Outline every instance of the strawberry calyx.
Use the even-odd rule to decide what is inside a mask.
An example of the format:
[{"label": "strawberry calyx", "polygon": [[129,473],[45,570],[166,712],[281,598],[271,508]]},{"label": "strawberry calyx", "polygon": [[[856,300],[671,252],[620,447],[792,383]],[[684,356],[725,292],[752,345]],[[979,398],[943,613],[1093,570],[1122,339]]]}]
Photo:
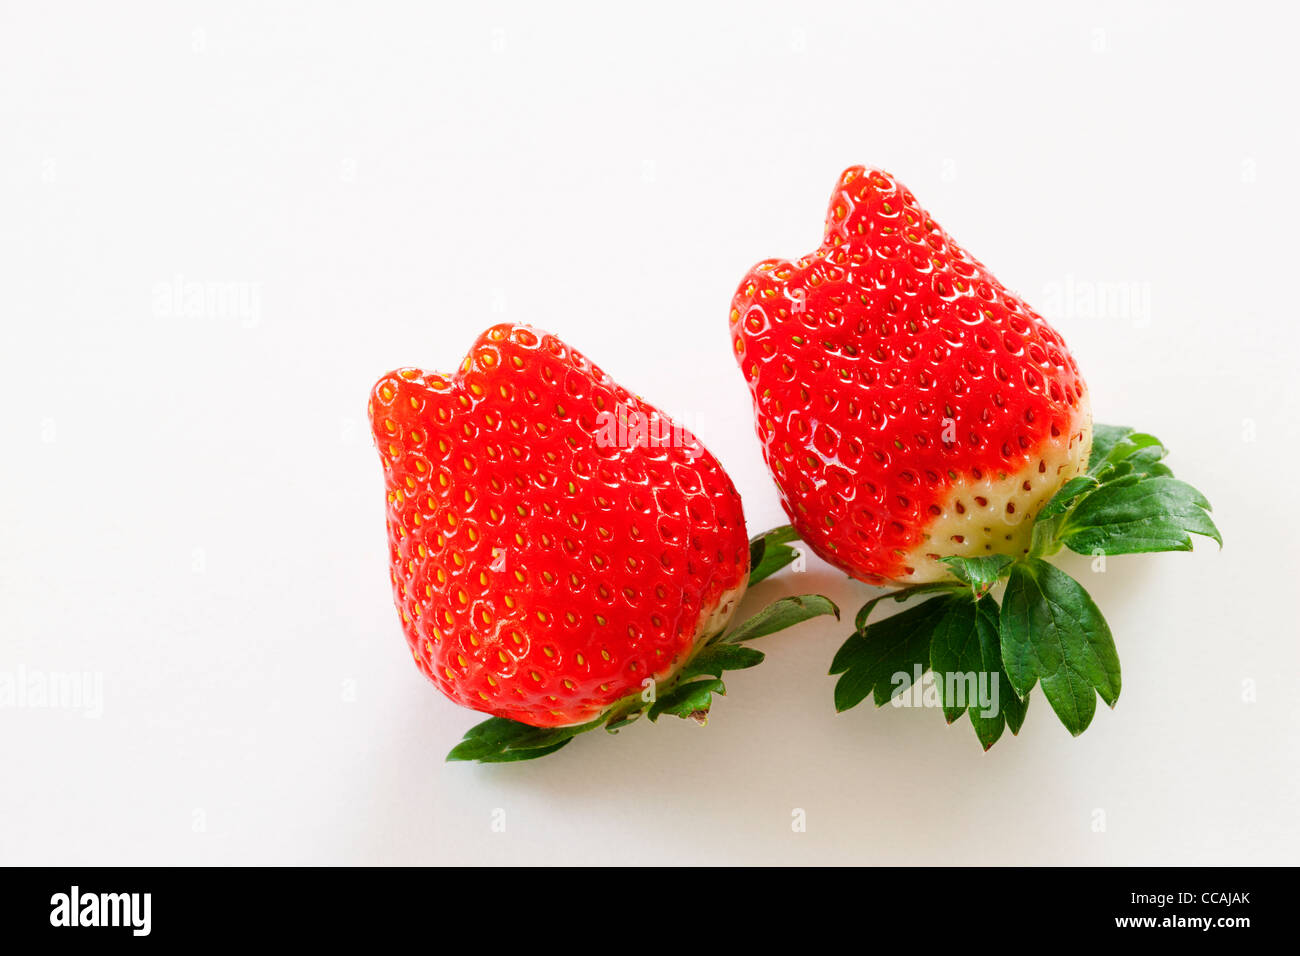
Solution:
[{"label": "strawberry calyx", "polygon": [[[1156,437],[1125,427],[1096,425],[1087,473],[1068,480],[1035,516],[1029,553],[1021,556],[943,557],[953,579],[887,591],[864,604],[855,618],[855,630],[835,655],[829,674],[838,676],[834,697],[837,711],[849,710],[871,696],[878,707],[911,690],[926,672],[933,674],[932,688],[949,724],[966,713],[985,751],[1008,729],[1018,734],[1034,687],[1039,685],[1056,715],[1075,737],[1091,724],[1097,695],[1113,708],[1120,693],[1120,664],[1111,631],[1099,609],[1079,582],[1044,559],[1065,548],[1102,562],[1110,555],[1192,550],[1193,533],[1223,543],[1206,498],[1193,487],[1176,479],[1163,460],[1168,451]],[[903,602],[923,594],[928,598],[890,617],[873,622],[869,619],[877,605],[887,600]],[[991,591],[1005,581],[1000,603]]]},{"label": "strawberry calyx", "polygon": [[[653,723],[666,714],[706,725],[715,694],[726,695],[723,672],[751,668],[764,661],[765,653],[748,646],[749,642],[825,614],[839,619],[839,608],[823,595],[799,595],[780,598],[740,623],[734,623],[701,640],[683,666],[666,681],[646,680],[641,690],[621,700],[589,722],[561,727],[538,727],[501,717],[492,717],[468,729],[460,743],[447,755],[447,761],[474,761],[482,763],[515,762],[543,757],[566,746],[575,736],[603,727],[612,734],[645,716]],[[799,554],[790,544],[797,536],[790,526],[782,526],[750,539],[749,587],[792,563]]]}]

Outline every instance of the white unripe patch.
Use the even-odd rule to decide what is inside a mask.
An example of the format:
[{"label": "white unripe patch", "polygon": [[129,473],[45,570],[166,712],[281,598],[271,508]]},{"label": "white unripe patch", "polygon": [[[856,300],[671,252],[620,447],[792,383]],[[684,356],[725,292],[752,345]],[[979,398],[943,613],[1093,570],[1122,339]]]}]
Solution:
[{"label": "white unripe patch", "polygon": [[1043,443],[1037,455],[1015,474],[984,475],[980,480],[967,479],[956,482],[940,506],[943,512],[932,520],[921,543],[903,558],[903,564],[913,571],[895,579],[905,585],[950,579],[947,567],[934,556],[976,557],[1002,553],[1018,558],[1029,552],[1034,517],[1067,480],[1086,472],[1092,440],[1091,410],[1086,397],[1080,402],[1072,429]]}]

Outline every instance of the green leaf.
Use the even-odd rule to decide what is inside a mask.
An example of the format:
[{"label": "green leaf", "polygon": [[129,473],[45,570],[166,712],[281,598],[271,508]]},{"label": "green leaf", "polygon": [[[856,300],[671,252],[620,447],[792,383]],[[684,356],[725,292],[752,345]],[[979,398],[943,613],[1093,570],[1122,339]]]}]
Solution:
[{"label": "green leaf", "polygon": [[[606,713],[594,720],[583,724],[552,728],[540,728],[499,717],[493,717],[471,728],[465,733],[464,738],[447,756],[447,761],[476,760],[480,762],[501,762],[525,759],[545,755],[534,751],[553,752],[575,735],[594,729],[608,718]],[[512,753],[518,754],[529,753],[531,756],[505,756]]]},{"label": "green leaf", "polygon": [[1163,464],[1162,459],[1168,454],[1168,450],[1157,440],[1153,438],[1154,444],[1140,448],[1125,459],[1125,464],[1132,466],[1132,473],[1144,476],[1149,476],[1155,474],[1172,474],[1169,468]]},{"label": "green leaf", "polygon": [[1121,554],[1193,549],[1190,534],[1203,534],[1222,544],[1221,536],[1209,514],[1209,502],[1190,486],[1175,480],[1163,460],[1168,450],[1155,436],[1126,427],[1095,425],[1088,476],[1079,476],[1066,483],[1035,518],[1030,553],[1035,557],[1051,555],[1065,545],[1081,553]]},{"label": "green leaf", "polygon": [[834,676],[847,671],[852,663],[868,652],[868,645],[861,631],[854,631],[836,652],[827,675]]},{"label": "green leaf", "polygon": [[722,643],[735,644],[765,636],[818,616],[832,614],[838,619],[839,608],[826,597],[819,595],[800,595],[779,599],[742,623],[722,639]]},{"label": "green leaf", "polygon": [[1083,491],[1088,488],[1095,487],[1098,483],[1094,477],[1088,476],[1077,476],[1067,481],[1038,513],[1035,520],[1043,521],[1066,512],[1073,501]]},{"label": "green leaf", "polygon": [[996,584],[1005,569],[1013,559],[1006,555],[998,554],[989,556],[973,557],[944,557],[940,559],[958,579],[970,587],[976,600],[982,597]]},{"label": "green leaf", "polygon": [[683,667],[677,677],[684,679],[707,674],[720,678],[722,671],[746,669],[757,665],[765,659],[765,653],[748,647],[725,643],[716,643],[705,648]]},{"label": "green leaf", "polygon": [[931,642],[931,667],[946,719],[950,724],[966,712],[984,749],[988,750],[1000,737],[1008,724],[1016,734],[1022,725],[1027,704],[1018,698],[1003,667],[1000,648],[998,605],[992,597],[986,596],[977,602],[951,601],[946,614],[936,625]]},{"label": "green leaf", "polygon": [[496,753],[478,757],[478,762],[485,763],[492,763],[513,762],[536,759],[553,753],[566,746],[571,742],[572,738],[567,737],[553,744],[541,747],[521,750],[507,750]]},{"label": "green leaf", "polygon": [[1168,454],[1162,443],[1153,435],[1137,432],[1127,426],[1109,426],[1096,424],[1093,430],[1093,442],[1090,454],[1088,474],[1099,477],[1108,469],[1130,459],[1141,472],[1152,463]]},{"label": "green leaf", "polygon": [[658,699],[650,709],[648,715],[651,721],[655,721],[665,712],[685,719],[709,711],[713,693],[725,694],[725,684],[719,679],[714,678],[678,684],[664,696]]},{"label": "green leaf", "polygon": [[755,536],[750,542],[750,572],[748,582],[750,587],[792,563],[798,556],[797,551],[788,544],[799,537],[791,525],[785,525],[773,529],[761,535]]},{"label": "green leaf", "polygon": [[612,734],[633,723],[643,715],[645,709],[644,705],[628,709],[616,710],[605,725],[605,730]]},{"label": "green leaf", "polygon": [[1003,662],[1011,683],[1021,697],[1025,697],[1037,682],[1054,710],[1071,734],[1078,735],[1090,724],[1095,710],[1095,695],[1099,693],[1108,704],[1114,706],[1120,692],[1120,665],[1109,627],[1089,595],[1073,578],[1042,560],[1034,558],[1013,565],[1000,612],[1000,643]]},{"label": "green leaf", "polygon": [[[877,605],[886,600],[892,600],[900,603],[920,594],[940,592],[950,592],[963,589],[962,585],[949,581],[942,581],[914,585],[891,591],[887,591],[869,600],[859,610],[855,618],[855,628],[858,633],[865,630],[871,613]],[[831,673],[837,673],[834,669]]]},{"label": "green leaf", "polygon": [[606,722],[609,716],[607,712],[584,724],[553,728],[534,728],[533,732],[516,738],[510,742],[510,750],[532,749],[551,746],[561,740],[567,740],[579,734],[592,730]]},{"label": "green leaf", "polygon": [[1040,511],[1035,517],[1032,527],[1030,553],[1033,557],[1047,556],[1060,550],[1061,544],[1058,534],[1063,517],[1087,489],[1098,487],[1098,481],[1094,476],[1077,476],[1067,481]]},{"label": "green leaf", "polygon": [[1209,513],[1210,503],[1192,486],[1171,477],[1160,475],[1104,485],[1084,497],[1059,527],[1056,535],[1072,550],[1085,554],[1097,552],[1120,554],[1192,550],[1191,533],[1207,536],[1222,545],[1222,538]]},{"label": "green leaf", "polygon": [[[972,695],[978,695],[978,683],[971,688],[971,678],[978,682],[980,669],[984,662],[980,648],[978,632],[980,617],[974,601],[947,601],[943,616],[935,624],[935,629],[930,638],[930,666],[935,675],[935,685],[944,708],[944,717],[950,724],[964,713]],[[994,598],[983,598],[990,602]]]},{"label": "green leaf", "polygon": [[1145,433],[1131,432],[1114,443],[1104,458],[1090,465],[1089,473],[1104,483],[1116,477],[1130,473],[1144,475],[1167,455],[1167,450],[1156,436]]},{"label": "green leaf", "polygon": [[836,655],[831,673],[841,673],[834,693],[836,710],[841,712],[857,705],[870,694],[878,707],[884,705],[895,695],[911,687],[918,667],[922,673],[929,668],[931,637],[938,622],[946,615],[949,602],[968,603],[958,596],[950,594],[921,603],[854,633]]},{"label": "green leaf", "polygon": [[948,600],[943,614],[934,625],[930,645],[930,663],[946,720],[951,723],[958,719],[966,710],[971,697],[978,695],[978,681],[983,662],[978,629],[983,622],[974,601]]},{"label": "green leaf", "polygon": [[471,727],[465,734],[462,741],[447,756],[447,761],[468,760],[476,760],[483,756],[504,750],[515,740],[531,733],[537,729],[529,725],[499,717],[493,717]]},{"label": "green leaf", "polygon": [[968,715],[978,738],[986,751],[1000,738],[1004,725],[1017,735],[1023,724],[1028,706],[1028,697],[1023,700],[1018,696],[1002,662],[1000,640],[999,608],[991,598],[986,598],[978,604],[980,622],[977,628],[983,670],[991,675],[989,689],[997,694],[996,713],[991,714],[984,708],[968,708]]},{"label": "green leaf", "polygon": [[484,738],[496,740],[506,740],[519,733],[534,729],[529,725],[499,717],[491,717],[468,729],[463,736],[465,740]]},{"label": "green leaf", "polygon": [[1091,449],[1088,470],[1090,474],[1095,474],[1107,460],[1114,447],[1126,437],[1134,432],[1133,428],[1125,426],[1114,426],[1094,423],[1093,428]]}]

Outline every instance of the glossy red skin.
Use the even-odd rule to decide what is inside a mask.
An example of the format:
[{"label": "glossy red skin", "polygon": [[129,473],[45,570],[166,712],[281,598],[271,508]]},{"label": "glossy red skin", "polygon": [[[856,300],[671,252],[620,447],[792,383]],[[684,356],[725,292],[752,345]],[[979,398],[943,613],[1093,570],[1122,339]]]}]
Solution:
[{"label": "glossy red skin", "polygon": [[[518,325],[498,325],[478,337],[460,370],[450,377],[403,368],[382,377],[371,392],[370,415],[389,491],[388,526],[394,596],[415,662],[443,693],[463,706],[537,726],[561,726],[589,721],[629,694],[641,692],[644,678],[664,679],[689,658],[702,615],[748,575],[748,547],[740,498],[721,466],[694,438],[555,337]],[[655,448],[603,428],[602,412],[620,408],[668,425],[668,440]]]},{"label": "glossy red skin", "polygon": [[[907,189],[886,173],[855,165],[843,173],[830,202],[822,247],[796,262],[774,258],[758,264],[741,282],[730,313],[733,347],[754,399],[757,431],[791,523],[819,556],[858,578],[878,585],[910,573],[902,556],[917,546],[955,481],[987,474],[1016,473],[1035,464],[1040,447],[1052,434],[1067,433],[1086,390],[1076,364],[1058,333],[939,228]],[[944,418],[954,422],[956,440],[944,443]]]}]

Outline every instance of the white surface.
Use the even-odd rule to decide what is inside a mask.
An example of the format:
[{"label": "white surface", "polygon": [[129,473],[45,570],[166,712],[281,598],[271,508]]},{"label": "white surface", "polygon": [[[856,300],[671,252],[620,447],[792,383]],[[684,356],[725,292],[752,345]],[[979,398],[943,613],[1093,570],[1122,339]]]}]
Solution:
[{"label": "white surface", "polygon": [[[102,711],[0,708],[0,862],[49,864],[294,862],[1295,863],[1300,783],[1296,387],[1294,26],[1277,5],[1104,4],[1077,11],[1024,3],[995,16],[967,5],[777,4],[554,13],[509,4],[342,8],[219,3],[136,6],[9,4],[0,16],[0,439],[0,673],[88,672],[103,679]],[[1115,631],[1125,671],[1121,703],[1072,740],[1037,692],[1023,733],[982,754],[967,724],[946,729],[938,712],[862,708],[836,717],[825,670],[844,628],[814,625],[771,639],[765,666],[733,677],[708,729],[677,721],[582,740],[538,764],[482,768],[441,762],[474,716],[422,681],[406,653],[386,581],[382,477],[363,417],[371,381],[397,364],[452,369],[476,334],[497,320],[523,320],[561,335],[627,385],[692,425],[738,483],[753,531],[783,521],[752,430],[748,394],[729,353],[726,314],[734,284],[755,260],[814,249],[834,177],[854,161],[885,166],[1008,285],[1053,316],[1087,376],[1098,420],[1154,430],[1173,449],[1172,466],[1212,499],[1227,548],[1112,561],[1104,576],[1073,560]],[[813,561],[805,575],[772,580],[749,600],[816,588],[852,609],[872,593]],[[171,301],[176,280],[246,293],[244,310]],[[1088,311],[1097,283],[1135,283],[1137,308]],[[791,832],[793,809],[807,811],[807,833]]]}]

